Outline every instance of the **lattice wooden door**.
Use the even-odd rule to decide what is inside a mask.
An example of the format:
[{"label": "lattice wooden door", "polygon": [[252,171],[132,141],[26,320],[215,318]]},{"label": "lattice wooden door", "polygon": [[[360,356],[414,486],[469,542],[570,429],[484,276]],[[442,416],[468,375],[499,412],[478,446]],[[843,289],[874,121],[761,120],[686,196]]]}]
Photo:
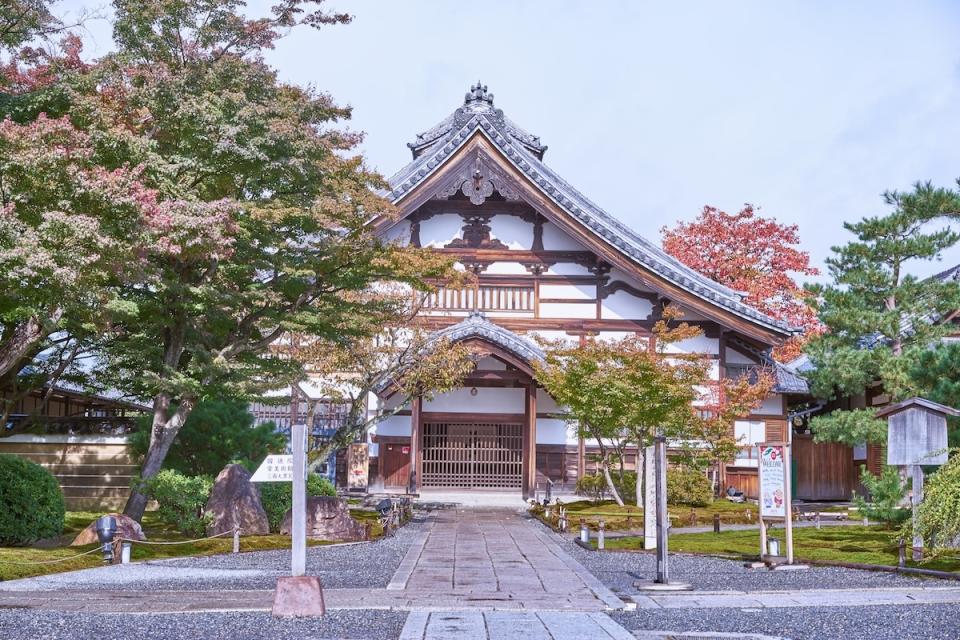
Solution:
[{"label": "lattice wooden door", "polygon": [[523,429],[521,423],[473,423],[425,422],[423,426],[422,465],[422,486],[470,489],[478,488],[497,489],[520,489],[522,481]]}]

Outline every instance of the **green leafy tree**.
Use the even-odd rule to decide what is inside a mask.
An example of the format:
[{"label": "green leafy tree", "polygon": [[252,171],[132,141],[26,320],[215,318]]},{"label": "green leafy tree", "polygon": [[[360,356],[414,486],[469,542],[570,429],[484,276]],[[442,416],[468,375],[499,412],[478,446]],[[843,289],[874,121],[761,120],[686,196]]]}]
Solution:
[{"label": "green leafy tree", "polygon": [[919,506],[916,523],[907,522],[904,529],[904,538],[911,539],[913,534],[912,527],[924,540],[926,546],[930,548],[934,555],[945,552],[954,553],[960,536],[960,456],[954,452],[949,461],[929,477],[924,488],[924,499]]},{"label": "green leafy tree", "polygon": [[896,467],[892,466],[885,466],[879,477],[873,475],[865,466],[861,466],[861,473],[860,480],[869,495],[869,500],[865,497],[855,493],[853,497],[858,511],[871,520],[883,522],[889,529],[901,523],[909,516],[910,512],[900,507],[905,491],[905,484]]},{"label": "green leafy tree", "polygon": [[[324,93],[280,81],[261,56],[285,33],[297,26],[317,27],[348,22],[350,17],[324,11],[299,0],[280,0],[265,17],[248,17],[240,0],[115,0],[114,51],[89,65],[64,66],[51,89],[18,106],[18,119],[45,112],[89,134],[93,155],[106,172],[133,166],[144,189],[138,190],[141,224],[128,234],[136,279],[116,279],[107,300],[111,320],[104,330],[97,380],[153,401],[150,439],[140,472],[145,481],[157,474],[180,429],[200,401],[220,397],[250,398],[303,378],[303,363],[275,349],[294,333],[324,339],[365,338],[366,326],[356,321],[381,303],[357,294],[384,280],[400,280],[423,287],[422,278],[442,274],[441,259],[417,263],[425,272],[413,273],[407,250],[380,242],[366,225],[372,215],[390,208],[374,191],[385,183],[365,167],[355,148],[361,137],[339,125],[351,115]],[[135,486],[124,512],[140,519],[147,499]]]},{"label": "green leafy tree", "polygon": [[[909,372],[911,379],[922,391],[923,397],[954,408],[960,408],[960,342],[938,344],[935,348],[920,353],[915,364],[911,368]],[[950,417],[948,421],[950,429],[948,435],[951,448],[960,446],[960,419]]]},{"label": "green leafy tree", "polygon": [[[816,368],[809,376],[813,395],[826,399],[863,393],[867,386],[879,380],[894,400],[900,400],[919,391],[908,372],[924,351],[941,337],[946,329],[932,320],[960,306],[960,290],[956,283],[934,279],[920,280],[905,272],[910,261],[937,259],[960,238],[948,225],[933,230],[933,224],[946,222],[960,213],[960,195],[954,190],[935,187],[929,183],[918,183],[910,193],[888,192],[883,196],[893,212],[844,225],[857,239],[841,247],[833,247],[834,255],[826,260],[832,284],[813,288],[821,320],[828,329],[805,348]],[[834,412],[811,421],[816,439],[853,443],[866,441],[881,442],[885,439],[885,425],[868,410]]]},{"label": "green leafy tree", "polygon": [[[216,476],[227,464],[238,463],[253,471],[267,454],[282,452],[286,445],[286,438],[277,431],[272,421],[253,427],[254,417],[249,411],[247,402],[233,399],[221,400],[211,399],[200,402],[187,419],[174,440],[163,466],[189,476]],[[148,450],[152,422],[149,417],[138,421],[137,430],[130,439],[133,453],[142,458]]]},{"label": "green leafy tree", "polygon": [[691,405],[698,395],[695,386],[703,382],[706,375],[706,362],[696,354],[666,354],[665,349],[670,344],[699,335],[699,329],[677,321],[678,313],[669,306],[654,330],[657,348],[652,350],[648,339],[628,338],[617,341],[590,340],[576,347],[562,341],[546,343],[546,362],[536,365],[536,379],[568,413],[582,437],[596,441],[601,449],[600,464],[610,494],[621,507],[623,501],[610,474],[613,452],[608,443],[612,440],[627,440],[641,447],[648,446],[657,432],[669,437],[683,438],[691,435],[695,422]]}]

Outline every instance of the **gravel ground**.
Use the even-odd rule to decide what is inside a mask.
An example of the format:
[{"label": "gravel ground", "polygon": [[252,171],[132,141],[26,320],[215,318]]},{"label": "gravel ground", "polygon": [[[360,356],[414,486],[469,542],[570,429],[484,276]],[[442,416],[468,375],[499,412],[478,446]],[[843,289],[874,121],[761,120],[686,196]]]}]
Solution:
[{"label": "gravel ground", "polygon": [[960,607],[952,605],[909,605],[903,606],[789,608],[767,609],[718,609],[646,610],[612,613],[611,617],[630,631],[643,630],[661,630],[695,632],[753,633],[797,640],[820,640],[838,638],[846,640],[955,640],[960,637]]},{"label": "gravel ground", "polygon": [[104,615],[47,612],[17,609],[4,611],[0,616],[0,638],[7,640],[89,640],[93,638],[100,640],[159,640],[201,638],[205,640],[249,640],[262,638],[272,640],[348,640],[392,640],[398,638],[407,616],[406,612],[378,610],[336,610],[319,619],[275,619],[267,612],[193,613],[188,614]]},{"label": "gravel ground", "polygon": [[[957,586],[957,583],[906,576],[900,574],[833,567],[814,567],[800,571],[772,571],[765,569],[746,569],[743,562],[698,555],[670,554],[670,576],[672,580],[689,583],[697,590],[714,591],[749,591],[803,589],[844,589],[936,585]],[[656,555],[645,553],[588,551],[571,542],[563,542],[562,547],[612,590],[621,593],[636,593],[633,583],[638,580],[652,580],[656,573]]]},{"label": "gravel ground", "polygon": [[[274,589],[277,576],[289,574],[290,552],[278,550],[184,558],[112,566],[0,583],[0,590],[32,590],[65,588],[179,590],[209,590]],[[363,544],[326,547],[308,547],[306,573],[319,577],[324,588],[384,588],[389,582],[414,539],[427,526],[425,515],[417,514],[413,520],[390,537]]]}]

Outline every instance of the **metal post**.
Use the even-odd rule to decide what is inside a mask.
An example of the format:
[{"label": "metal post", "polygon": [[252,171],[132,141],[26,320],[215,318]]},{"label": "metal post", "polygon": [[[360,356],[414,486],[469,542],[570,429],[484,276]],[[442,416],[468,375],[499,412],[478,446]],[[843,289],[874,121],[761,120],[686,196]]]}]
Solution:
[{"label": "metal post", "polygon": [[589,543],[589,530],[586,523],[584,518],[580,518],[580,541],[584,543]]},{"label": "metal post", "polygon": [[[923,499],[924,479],[923,468],[919,465],[912,465],[912,482],[913,486],[912,495],[912,514],[914,531],[916,532],[916,527],[919,507]],[[912,557],[915,562],[921,562],[923,554],[923,537],[914,532],[912,543]]]},{"label": "metal post", "polygon": [[291,426],[291,442],[293,458],[292,501],[292,547],[291,576],[305,576],[306,550],[306,438],[305,425],[299,424]]},{"label": "metal post", "polygon": [[667,501],[666,473],[667,469],[666,450],[666,438],[659,434],[655,440],[656,502],[657,573],[655,582],[661,584],[669,584],[668,547],[668,531],[669,527]]},{"label": "metal post", "polygon": [[821,512],[817,511],[815,515],[815,528],[818,530],[822,529],[821,528]]}]

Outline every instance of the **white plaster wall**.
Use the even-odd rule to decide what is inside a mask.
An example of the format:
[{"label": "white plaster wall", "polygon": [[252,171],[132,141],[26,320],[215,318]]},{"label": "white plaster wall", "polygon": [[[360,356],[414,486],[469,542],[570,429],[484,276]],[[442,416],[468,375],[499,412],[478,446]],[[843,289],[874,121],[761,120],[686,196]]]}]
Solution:
[{"label": "white plaster wall", "polygon": [[438,215],[431,218],[420,223],[420,234],[421,246],[426,247],[430,246],[435,247],[442,247],[461,235],[461,230],[464,224],[463,220],[459,215],[450,213]]},{"label": "white plaster wall", "polygon": [[411,426],[411,416],[391,416],[378,423],[372,431],[378,435],[387,436],[410,436],[412,431]]},{"label": "white plaster wall", "polygon": [[564,340],[572,344],[576,344],[579,340],[574,336],[568,335],[565,331],[557,330],[540,330],[538,329],[529,331],[528,335],[532,340],[536,335],[546,340],[554,341],[559,340]]},{"label": "white plaster wall", "polygon": [[650,288],[646,286],[639,280],[630,274],[621,270],[616,268],[612,268],[609,273],[609,282],[622,281],[641,291],[648,292],[654,292]]},{"label": "white plaster wall", "polygon": [[538,387],[537,394],[537,413],[556,413],[560,411],[560,408],[546,390]]},{"label": "white plaster wall", "polygon": [[700,353],[714,355],[719,354],[719,340],[701,335],[664,346],[664,353]]},{"label": "white plaster wall", "polygon": [[583,246],[563,231],[556,227],[553,223],[545,222],[543,225],[543,244],[545,250],[584,250]]},{"label": "white plaster wall", "polygon": [[522,264],[514,262],[496,262],[489,265],[483,274],[510,275],[531,275]]},{"label": "white plaster wall", "polygon": [[565,303],[544,303],[540,302],[540,316],[546,318],[595,318],[596,314],[596,305],[588,303],[587,304]]},{"label": "white plaster wall", "polygon": [[774,415],[783,415],[783,402],[781,394],[772,394],[763,401],[760,407],[752,412],[753,414]]},{"label": "white plaster wall", "polygon": [[728,347],[725,351],[725,359],[728,364],[740,364],[749,365],[756,364],[754,360]]},{"label": "white plaster wall", "polygon": [[411,225],[409,220],[402,220],[394,227],[387,232],[386,239],[390,242],[394,242],[406,246],[409,242]]},{"label": "white plaster wall", "polygon": [[545,273],[551,275],[592,275],[588,268],[582,265],[575,263],[563,262],[552,265]]},{"label": "white plaster wall", "polygon": [[537,425],[536,440],[537,444],[552,445],[563,445],[567,443],[567,426],[565,421],[557,419],[537,418]]},{"label": "white plaster wall", "polygon": [[469,387],[461,387],[438,396],[431,400],[424,400],[423,411],[470,413],[508,413],[519,414],[525,412],[525,396],[526,390],[521,388],[477,388],[477,395],[471,395]]},{"label": "white plaster wall", "polygon": [[625,291],[618,291],[602,299],[601,317],[605,319],[646,319],[652,311],[653,305],[649,300],[636,297]]},{"label": "white plaster wall", "polygon": [[677,304],[677,308],[682,312],[681,319],[685,320],[694,321],[702,321],[709,319],[702,315],[685,308],[681,307]]},{"label": "white plaster wall", "polygon": [[588,284],[558,284],[540,283],[540,294],[541,298],[558,298],[584,300],[596,298],[596,286]]},{"label": "white plaster wall", "polygon": [[533,224],[525,222],[520,217],[509,215],[494,215],[490,223],[492,237],[501,241],[511,249],[518,250],[531,248],[533,241]]},{"label": "white plaster wall", "polygon": [[636,333],[629,331],[600,331],[596,337],[597,340],[611,342],[621,340],[630,337],[634,337]]}]

